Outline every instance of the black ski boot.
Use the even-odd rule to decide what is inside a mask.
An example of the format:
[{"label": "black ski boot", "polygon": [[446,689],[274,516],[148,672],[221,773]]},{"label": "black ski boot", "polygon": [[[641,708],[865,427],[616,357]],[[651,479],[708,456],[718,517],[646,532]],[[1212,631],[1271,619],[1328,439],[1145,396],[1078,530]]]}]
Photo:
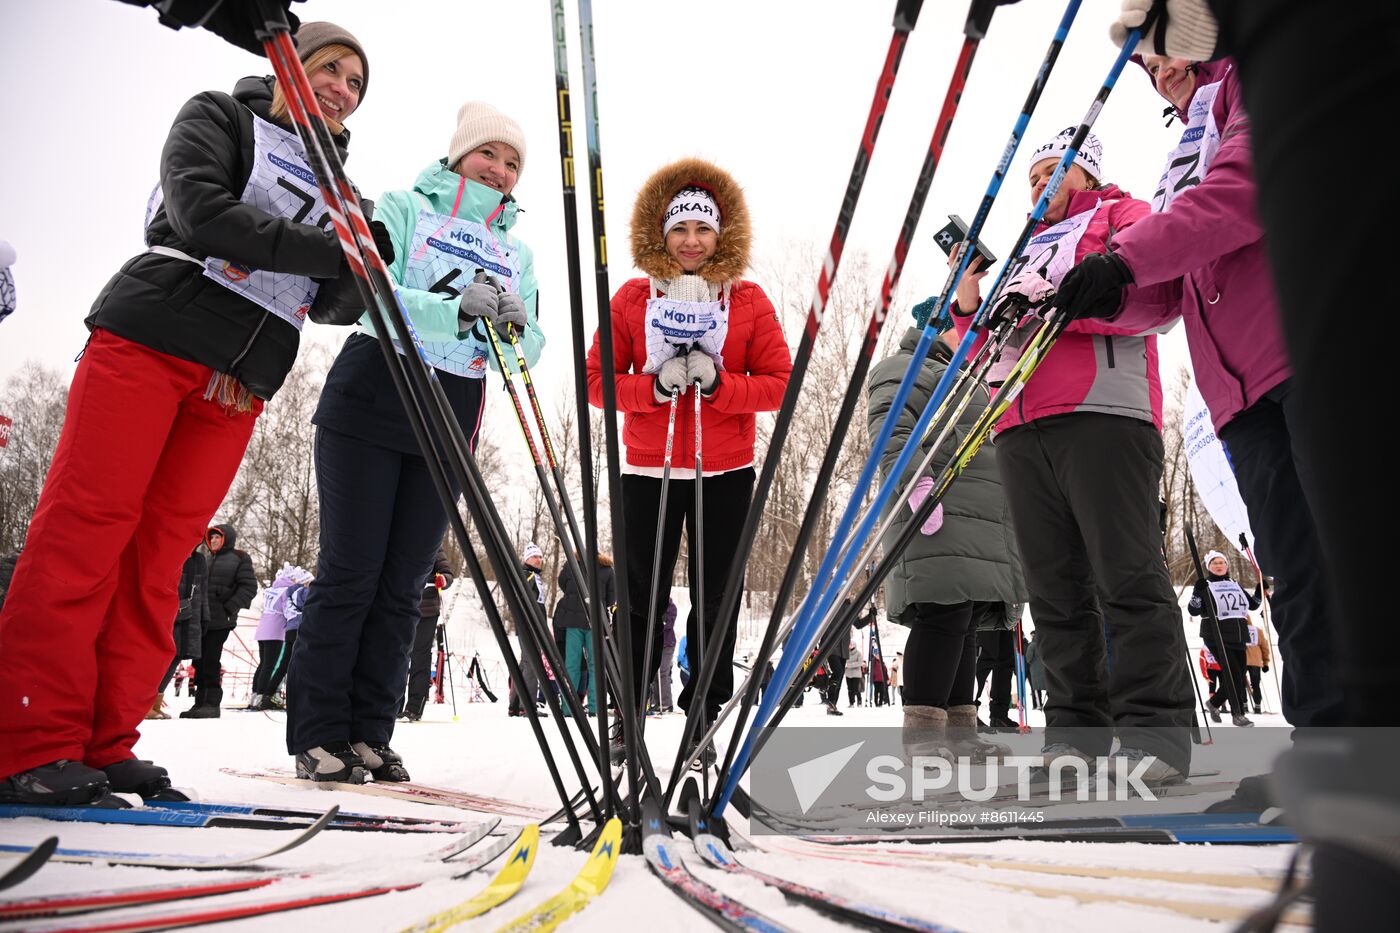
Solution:
[{"label": "black ski boot", "polygon": [[223,693],[222,687],[201,689],[195,707],[182,713],[180,718],[221,718],[221,704]]},{"label": "black ski boot", "polygon": [[402,716],[412,723],[421,720],[427,700],[427,696],[415,696],[408,698]]},{"label": "black ski boot", "polygon": [[51,806],[77,806],[97,803],[109,794],[109,779],[101,770],[93,769],[73,760],[59,760],[49,764],[38,766],[16,774],[0,782],[0,803]]},{"label": "black ski boot", "polygon": [[[691,763],[691,770],[702,770],[715,766],[717,759],[715,747],[712,742],[706,744],[701,752]],[[695,736],[688,745],[686,756],[688,758],[694,755],[699,744],[700,736]]]},{"label": "black ski boot", "polygon": [[187,801],[189,796],[173,788],[167,770],[147,760],[132,758],[101,768],[108,780],[112,793],[136,793],[146,800],[169,801]]},{"label": "black ski boot", "polygon": [[308,749],[296,755],[296,774],[298,778],[321,782],[335,782],[355,784],[363,784],[366,780],[366,763],[355,751],[349,742],[337,741]]},{"label": "black ski boot", "polygon": [[362,760],[376,781],[387,782],[407,782],[412,779],[403,764],[402,758],[387,744],[358,742],[353,742],[350,747]]}]

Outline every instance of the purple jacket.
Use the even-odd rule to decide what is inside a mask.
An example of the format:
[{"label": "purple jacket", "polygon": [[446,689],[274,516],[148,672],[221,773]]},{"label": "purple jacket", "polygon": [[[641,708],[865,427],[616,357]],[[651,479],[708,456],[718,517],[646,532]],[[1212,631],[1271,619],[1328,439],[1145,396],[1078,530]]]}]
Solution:
[{"label": "purple jacket", "polygon": [[[1112,247],[1128,265],[1140,290],[1128,289],[1122,310],[1111,321],[1134,330],[1148,330],[1183,317],[1196,380],[1217,431],[1291,375],[1278,318],[1277,306],[1261,223],[1258,219],[1248,120],[1231,58],[1199,64],[1197,87],[1223,81],[1212,110],[1222,140],[1202,183],[1177,194],[1166,212],[1153,214],[1119,233]],[[1159,300],[1175,295],[1177,308],[1164,312]]]}]

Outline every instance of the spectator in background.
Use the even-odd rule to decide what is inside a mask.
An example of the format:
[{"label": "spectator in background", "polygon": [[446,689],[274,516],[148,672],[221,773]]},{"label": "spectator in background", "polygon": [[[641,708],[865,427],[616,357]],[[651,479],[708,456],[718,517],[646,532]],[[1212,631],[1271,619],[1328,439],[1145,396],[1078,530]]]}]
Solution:
[{"label": "spectator in background", "polygon": [[195,663],[195,705],[180,714],[180,718],[219,718],[223,692],[221,682],[221,660],[224,643],[237,624],[239,611],[249,607],[259,588],[250,556],[246,552],[236,549],[237,531],[230,523],[210,527],[205,536],[205,545],[209,551],[208,568],[208,621],[203,633],[200,657]]},{"label": "spectator in background", "polygon": [[678,610],[673,599],[668,598],[668,602],[662,618],[662,649],[657,679],[652,688],[651,705],[662,713],[669,713],[674,711],[672,684],[672,666],[675,656],[677,645],[675,626],[678,614]]},{"label": "spectator in background", "polygon": [[264,710],[279,706],[274,699],[290,660],[285,635],[290,612],[299,616],[299,611],[292,606],[289,599],[292,590],[309,582],[313,576],[303,568],[284,563],[273,582],[263,593],[263,609],[255,635],[259,648],[259,662],[253,677],[252,692],[248,710]]},{"label": "spectator in background", "polygon": [[[602,662],[593,655],[592,634],[588,612],[571,566],[566,565],[558,577],[562,595],[555,609],[555,624],[566,631],[565,669],[576,691],[584,691],[582,666],[586,660],[590,674],[587,686],[589,715],[596,715],[599,708],[599,685]],[[613,561],[610,555],[600,552],[597,556],[596,580],[600,583],[605,626],[609,624],[611,611],[616,601]],[[570,713],[565,703],[565,713]]]},{"label": "spectator in background", "polygon": [[441,610],[441,592],[452,585],[454,577],[444,549],[440,545],[433,566],[433,574],[424,586],[419,605],[419,618],[411,650],[406,699],[401,715],[409,721],[420,721],[427,701],[433,668],[431,654],[432,644],[439,625]]},{"label": "spectator in background", "polygon": [[174,655],[164,677],[160,683],[153,703],[145,719],[168,719],[169,715],[164,710],[164,692],[171,679],[175,679],[177,697],[184,681],[186,671],[182,662],[186,659],[197,659],[201,656],[203,635],[209,617],[207,560],[197,545],[183,565],[177,591],[179,601],[174,626]]}]

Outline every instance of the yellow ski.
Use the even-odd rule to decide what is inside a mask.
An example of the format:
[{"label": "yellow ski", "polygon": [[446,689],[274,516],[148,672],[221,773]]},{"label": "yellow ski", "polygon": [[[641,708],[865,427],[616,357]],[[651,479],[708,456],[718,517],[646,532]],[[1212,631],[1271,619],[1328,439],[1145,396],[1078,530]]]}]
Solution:
[{"label": "yellow ski", "polygon": [[497,933],[524,933],[528,931],[551,931],[573,914],[581,910],[606,887],[615,868],[619,853],[622,828],[620,820],[614,817],[607,822],[587,862],[566,888],[552,898],[498,930]]},{"label": "yellow ski", "polygon": [[530,823],[522,831],[506,862],[487,886],[477,894],[457,905],[432,916],[400,932],[402,933],[439,933],[495,907],[512,897],[524,883],[533,865],[539,841],[539,825]]}]

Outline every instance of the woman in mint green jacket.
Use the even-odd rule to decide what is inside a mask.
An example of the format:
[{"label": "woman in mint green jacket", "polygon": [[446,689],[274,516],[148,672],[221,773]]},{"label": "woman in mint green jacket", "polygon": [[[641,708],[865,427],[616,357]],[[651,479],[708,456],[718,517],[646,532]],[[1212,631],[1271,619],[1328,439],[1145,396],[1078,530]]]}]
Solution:
[{"label": "woman in mint green jacket", "polygon": [[[407,675],[408,655],[418,616],[418,601],[448,523],[380,349],[362,317],[361,331],[348,338],[328,376],[313,420],[320,515],[320,551],[288,677],[288,746],[302,778],[324,781],[409,780],[403,761],[389,746]],[[383,196],[374,215],[377,240],[388,239],[391,277],[466,438],[474,448],[481,425],[487,370],[498,369],[486,328],[496,328],[508,365],[515,369],[510,336],[518,338],[528,365],[537,363],[544,341],[537,322],[537,287],[530,248],[508,234],[519,212],[511,193],[522,171],[527,147],[518,124],[485,103],[470,102],[462,106],[447,158],[427,166],[410,191],[392,191]]]}]

